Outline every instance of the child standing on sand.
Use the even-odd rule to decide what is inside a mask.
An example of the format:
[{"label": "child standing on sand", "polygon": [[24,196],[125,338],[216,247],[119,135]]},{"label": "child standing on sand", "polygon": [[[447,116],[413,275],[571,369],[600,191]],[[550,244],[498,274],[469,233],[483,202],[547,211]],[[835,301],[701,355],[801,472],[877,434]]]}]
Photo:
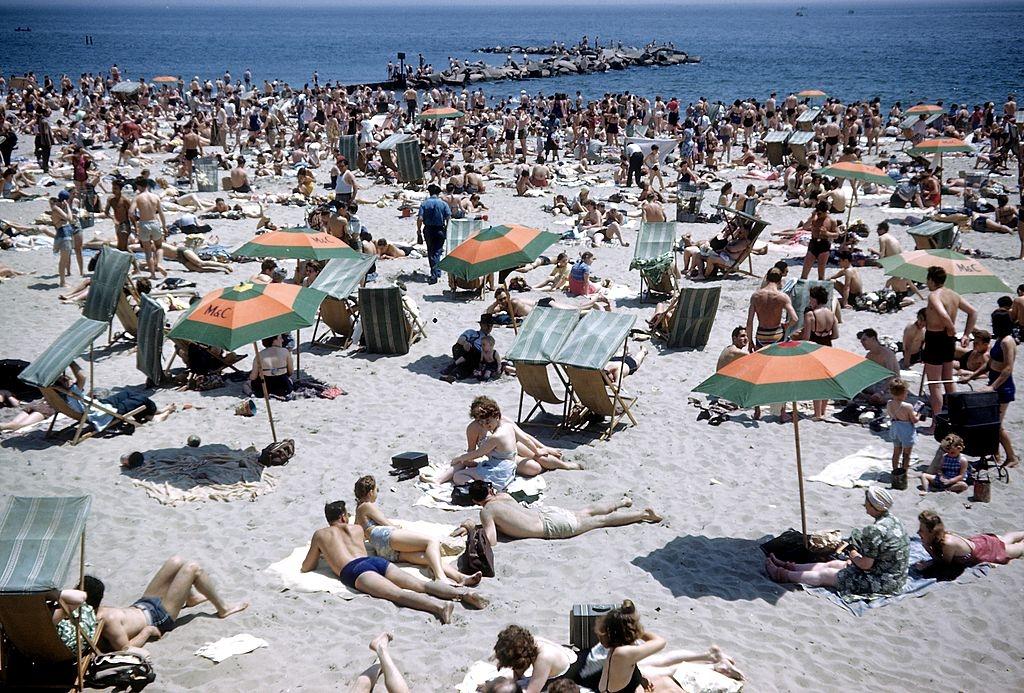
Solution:
[{"label": "child standing on sand", "polygon": [[[887,405],[887,412],[891,420],[890,434],[893,445],[892,468],[894,489],[896,485],[895,476],[905,476],[906,471],[909,467],[912,450],[916,440],[916,430],[915,425],[919,419],[917,414],[912,405],[906,401],[908,390],[906,382],[897,378],[890,383],[889,388],[892,398]],[[905,482],[901,487],[906,489]]]},{"label": "child standing on sand", "polygon": [[959,493],[967,490],[969,481],[969,468],[968,463],[962,455],[965,445],[963,440],[959,435],[949,434],[941,441],[940,446],[943,454],[938,474],[921,473],[921,482],[919,488],[922,495],[930,491],[948,491]]}]

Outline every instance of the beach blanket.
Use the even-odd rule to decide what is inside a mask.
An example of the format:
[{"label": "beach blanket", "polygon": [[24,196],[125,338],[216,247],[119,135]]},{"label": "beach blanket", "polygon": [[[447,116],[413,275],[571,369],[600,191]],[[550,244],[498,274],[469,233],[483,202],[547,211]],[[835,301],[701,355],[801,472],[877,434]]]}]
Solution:
[{"label": "beach blanket", "polygon": [[[460,506],[451,503],[453,484],[449,482],[441,484],[434,481],[445,468],[435,465],[431,465],[422,471],[417,486],[424,494],[414,502],[414,506],[425,507],[453,511],[471,510],[473,506]],[[509,485],[506,491],[514,497],[522,498],[527,497],[531,498],[536,497],[535,503],[543,498],[546,481],[540,475],[529,478],[516,477]]]},{"label": "beach blanket", "polygon": [[683,661],[677,668],[672,676],[685,693],[737,693],[743,689],[743,682],[732,679],[714,670],[708,666]]},{"label": "beach blanket", "polygon": [[[889,485],[891,481],[891,466],[892,451],[878,446],[869,446],[830,464],[817,474],[806,477],[808,481],[819,482],[843,488],[865,487],[877,484]],[[916,465],[916,458],[911,466]]]},{"label": "beach blanket", "polygon": [[824,599],[857,616],[863,616],[869,610],[889,605],[911,597],[921,597],[934,590],[949,585],[957,585],[978,580],[988,575],[991,568],[987,563],[967,569],[954,580],[940,580],[934,577],[926,577],[912,567],[916,563],[930,558],[919,538],[915,536],[910,540],[910,569],[907,581],[902,591],[896,595],[867,597],[854,596],[842,597],[832,588],[802,586],[805,591]]},{"label": "beach blanket", "polygon": [[217,664],[232,656],[249,653],[257,649],[270,646],[265,640],[244,633],[228,638],[223,638],[215,642],[207,643],[193,654],[212,660]]},{"label": "beach blanket", "polygon": [[[282,589],[303,593],[325,592],[349,600],[362,593],[345,586],[331,571],[325,561],[321,561],[316,570],[306,573],[301,572],[302,562],[309,549],[309,545],[305,544],[294,549],[289,556],[268,566],[264,571],[280,579]],[[395,524],[404,528],[412,529],[439,539],[441,546],[442,561],[447,562],[454,562],[464,550],[465,538],[450,536],[457,526],[444,524],[419,521],[403,521],[395,520]],[[423,568],[409,564],[396,564],[404,571],[425,581],[431,579]]]},{"label": "beach blanket", "polygon": [[144,489],[149,497],[165,505],[174,506],[197,501],[252,501],[276,488],[277,478],[258,463],[259,452],[251,447],[244,450],[231,450],[218,445],[207,448],[166,449],[146,453],[144,464],[134,469],[121,472],[130,477],[134,485]]}]

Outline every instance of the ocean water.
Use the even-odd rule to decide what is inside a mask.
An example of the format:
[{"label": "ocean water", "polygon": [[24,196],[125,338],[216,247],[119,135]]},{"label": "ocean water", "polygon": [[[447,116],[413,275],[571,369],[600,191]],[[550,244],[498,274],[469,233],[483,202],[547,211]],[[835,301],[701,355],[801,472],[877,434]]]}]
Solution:
[{"label": "ocean water", "polygon": [[[1024,23],[1024,2],[989,4],[968,0],[955,4],[829,2],[809,5],[804,17],[796,16],[799,0],[771,6],[699,5],[678,2],[659,5],[586,6],[452,6],[424,4],[397,8],[279,6],[254,9],[209,5],[198,7],[104,7],[102,3],[71,8],[0,5],[0,68],[6,75],[28,71],[54,76],[106,70],[115,62],[131,76],[181,75],[216,78],[228,67],[236,78],[250,67],[256,80],[279,78],[296,85],[310,81],[314,69],[325,79],[354,83],[384,79],[386,62],[402,50],[414,61],[419,53],[435,65],[446,65],[448,55],[500,63],[504,56],[471,53],[472,48],[487,45],[572,43],[585,33],[640,46],[651,39],[674,42],[676,47],[704,58],[700,65],[643,68],[584,76],[485,84],[487,94],[581,92],[592,97],[612,90],[677,96],[686,103],[701,96],[725,100],[816,87],[843,99],[880,97],[884,103],[938,100],[974,103],[1001,99],[1024,86],[1024,56],[1019,35]],[[16,26],[31,26],[32,32],[13,32]]]}]

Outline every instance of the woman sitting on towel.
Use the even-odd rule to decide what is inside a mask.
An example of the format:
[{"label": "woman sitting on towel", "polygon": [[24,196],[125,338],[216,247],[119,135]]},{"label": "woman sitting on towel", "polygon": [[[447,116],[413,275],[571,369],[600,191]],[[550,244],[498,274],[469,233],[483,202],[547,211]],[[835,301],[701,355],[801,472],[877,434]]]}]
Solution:
[{"label": "woman sitting on towel", "polygon": [[249,384],[253,393],[259,396],[264,396],[264,381],[268,395],[285,398],[293,389],[292,377],[294,370],[291,352],[283,346],[283,334],[278,336],[262,339],[263,348],[259,353],[259,357],[254,361],[249,380]]},{"label": "woman sitting on towel", "polygon": [[1012,559],[1024,556],[1024,531],[1009,532],[1001,535],[989,533],[965,537],[949,532],[945,529],[942,519],[934,511],[926,510],[919,514],[919,528],[918,533],[926,550],[932,558],[915,564],[915,569],[922,570],[937,562],[967,567],[972,567],[982,563],[1006,564]]},{"label": "woman sitting on towel", "polygon": [[909,558],[909,538],[900,520],[888,512],[894,501],[888,491],[879,487],[869,487],[866,492],[864,507],[868,515],[875,519],[875,523],[861,530],[855,530],[851,536],[848,560],[835,560],[823,563],[797,564],[781,561],[770,553],[765,562],[766,573],[775,581],[797,583],[813,586],[835,587],[840,595],[890,595],[898,593],[906,582]]},{"label": "woman sitting on towel", "polygon": [[[582,468],[578,463],[563,460],[561,451],[544,445],[537,439],[527,433],[509,419],[502,417],[502,421],[513,428],[516,440],[516,452],[518,461],[516,471],[520,476],[529,477],[535,476],[545,471],[560,469],[569,470],[578,470]],[[470,408],[470,415],[473,420],[466,428],[467,451],[475,450],[486,433],[486,429],[482,421],[494,410],[500,410],[492,398],[485,396],[478,396],[473,401]]]},{"label": "woman sitting on towel", "polygon": [[[522,690],[528,693],[539,693],[554,681],[569,677],[575,660],[572,651],[550,640],[534,636],[526,629],[517,625],[509,625],[499,633],[494,648],[494,657],[499,668],[507,668],[511,669]],[[525,672],[532,667],[530,678],[524,678]]]},{"label": "woman sitting on towel", "polygon": [[513,480],[516,474],[516,459],[517,443],[514,425],[502,417],[500,409],[492,399],[479,405],[474,416],[482,429],[482,434],[477,440],[477,445],[466,453],[452,459],[451,466],[439,479],[440,484],[451,481],[457,485],[465,484],[477,479],[489,482],[497,492],[503,491]]},{"label": "woman sitting on towel", "polygon": [[374,477],[367,475],[357,480],[353,489],[357,503],[355,522],[364,528],[365,538],[374,554],[393,562],[402,562],[429,567],[435,579],[442,582],[448,580],[457,585],[472,586],[478,584],[482,577],[480,572],[470,575],[461,574],[454,564],[442,562],[440,544],[438,540],[415,531],[398,527],[382,513],[376,505],[378,490]]},{"label": "woman sitting on towel", "polygon": [[685,662],[708,664],[718,673],[742,681],[744,676],[715,644],[703,653],[680,650],[661,652],[667,643],[664,638],[646,631],[642,625],[634,604],[627,599],[621,606],[610,611],[599,619],[596,626],[599,643],[581,657],[575,679],[581,685],[593,690],[633,693],[642,690],[663,690],[679,690],[672,677],[678,666]]}]

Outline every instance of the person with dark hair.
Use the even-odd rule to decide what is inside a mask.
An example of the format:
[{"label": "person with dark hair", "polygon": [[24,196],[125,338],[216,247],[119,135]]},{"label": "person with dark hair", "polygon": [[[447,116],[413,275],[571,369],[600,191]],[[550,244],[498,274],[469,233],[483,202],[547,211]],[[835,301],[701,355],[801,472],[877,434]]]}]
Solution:
[{"label": "person with dark hair", "polygon": [[833,282],[835,290],[841,295],[841,308],[850,308],[851,303],[856,307],[861,301],[863,293],[863,286],[859,272],[852,264],[853,259],[852,252],[844,250],[838,253],[838,259],[840,270],[828,279]]},{"label": "person with dark hair", "polygon": [[[781,290],[782,273],[774,267],[768,271],[764,286],[751,294],[748,310],[746,328],[747,335],[755,334],[755,339],[747,346],[750,352],[781,341],[785,338],[786,330],[795,326],[799,321],[790,297]],[[758,324],[755,333],[754,324],[755,316]]]},{"label": "person with dark hair", "polygon": [[997,393],[1000,413],[1000,442],[1006,455],[1005,467],[1015,467],[1019,464],[1005,422],[1006,414],[1009,404],[1015,400],[1015,385],[1013,375],[1017,344],[1012,334],[1013,324],[1009,311],[1005,307],[1000,307],[991,314],[992,328],[992,337],[988,354],[988,360],[979,368],[960,381],[967,382],[987,372],[988,388]]},{"label": "person with dark hair", "polygon": [[716,369],[719,371],[730,363],[747,354],[748,338],[746,328],[742,326],[737,326],[732,330],[731,337],[731,343],[723,349],[717,360]]},{"label": "person with dark hair", "polygon": [[479,329],[469,329],[463,332],[452,347],[452,362],[441,371],[441,379],[450,382],[468,377],[472,374],[479,364],[482,351],[481,344],[483,337],[490,335],[493,329],[494,321],[494,316],[488,313],[480,314],[479,323]]},{"label": "person with dark hair", "polygon": [[[962,347],[966,348],[976,320],[976,310],[957,293],[945,287],[946,273],[941,266],[930,266],[927,271],[927,285],[930,291],[926,312],[926,329],[923,352],[924,374],[928,381],[932,417],[939,413],[943,404],[943,388],[947,394],[955,392],[953,377],[953,362],[955,357],[956,335],[956,319],[961,310],[966,316],[966,326],[960,342]],[[934,417],[933,423],[924,433],[929,434],[934,431]]]},{"label": "person with dark hair", "polygon": [[[826,346],[831,346],[834,340],[839,338],[839,329],[835,314],[829,305],[828,292],[825,287],[819,285],[809,288],[810,305],[804,315],[804,321],[802,339]],[[824,417],[827,407],[828,400],[813,400],[814,420],[820,420]]]},{"label": "person with dark hair", "polygon": [[988,533],[965,537],[947,531],[940,516],[932,510],[924,510],[919,515],[919,528],[918,533],[926,550],[931,558],[914,564],[917,570],[923,570],[936,563],[951,564],[966,567],[970,567],[985,563],[1004,565],[1013,559],[1024,557],[1024,531],[1013,531],[1000,535]]},{"label": "person with dark hair", "polygon": [[1009,314],[1013,323],[1015,338],[1024,335],[1024,284],[1019,284],[1016,290],[1016,297],[1012,299],[1009,310]]},{"label": "person with dark hair", "polygon": [[437,266],[441,259],[447,235],[447,228],[452,215],[452,211],[448,204],[438,197],[441,191],[437,185],[431,184],[428,188],[429,197],[421,203],[417,215],[416,229],[417,233],[417,245],[426,242],[429,267],[430,271],[429,284],[436,284],[441,275],[441,271]]},{"label": "person with dark hair", "polygon": [[801,279],[807,279],[812,268],[817,264],[818,280],[824,280],[825,273],[832,242],[837,237],[838,233],[836,222],[829,215],[828,202],[819,202],[808,220],[804,222],[803,229],[811,233],[807,252],[804,258]]},{"label": "person with dark hair", "polygon": [[294,386],[292,379],[294,368],[291,351],[284,347],[284,334],[262,339],[263,348],[254,360],[248,382],[252,392],[258,396],[264,396],[264,382],[268,394],[280,398],[287,397],[291,392]]},{"label": "person with dark hair", "polygon": [[328,525],[315,531],[312,536],[309,549],[301,567],[302,572],[310,572],[316,569],[321,558],[327,562],[332,572],[349,588],[398,605],[430,613],[443,623],[450,623],[454,608],[453,601],[460,601],[469,609],[483,609],[489,602],[476,592],[466,587],[456,587],[440,581],[427,582],[404,572],[385,558],[367,555],[363,528],[358,525],[350,524],[345,502],[340,500],[326,504],[323,511]]},{"label": "person with dark hair", "polygon": [[916,312],[915,320],[904,329],[902,343],[902,349],[903,357],[900,362],[901,368],[908,369],[915,364],[922,361],[922,353],[925,335],[927,308],[921,308]]},{"label": "person with dark hair", "polygon": [[[551,640],[535,636],[527,629],[514,624],[506,627],[498,634],[494,649],[494,656],[499,669],[507,668],[512,670],[514,679],[525,684],[525,693],[539,693],[543,690],[549,690],[549,684],[568,677],[575,661],[575,655],[568,649]],[[524,680],[525,671],[532,669],[530,677]]]}]

